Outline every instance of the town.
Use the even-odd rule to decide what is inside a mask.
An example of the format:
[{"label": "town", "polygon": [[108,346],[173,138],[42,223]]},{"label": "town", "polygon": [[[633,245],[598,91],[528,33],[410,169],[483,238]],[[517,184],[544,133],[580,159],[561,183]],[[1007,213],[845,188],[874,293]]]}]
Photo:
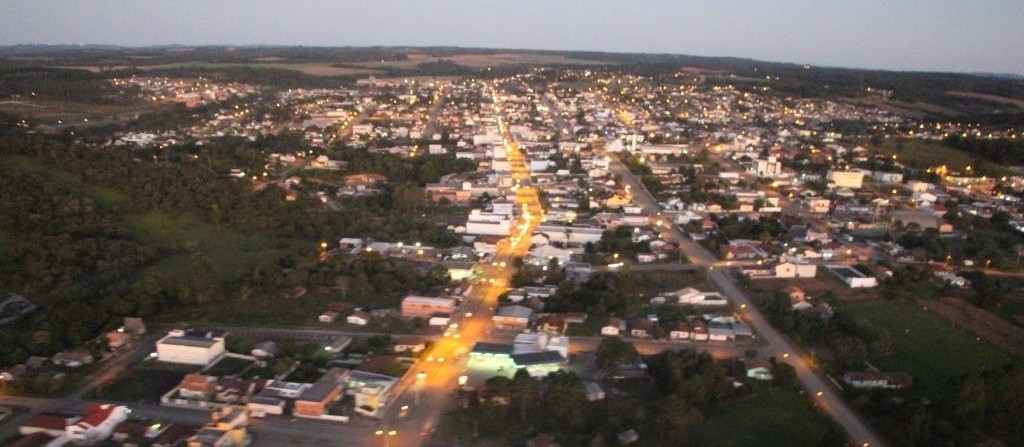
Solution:
[{"label": "town", "polygon": [[[784,408],[807,429],[774,440],[775,445],[920,445],[979,426],[986,410],[976,408],[946,429],[902,429],[896,421],[959,404],[957,379],[995,394],[998,373],[1019,380],[1024,333],[1020,314],[1021,256],[1024,252],[1023,173],[977,149],[1017,141],[1020,128],[995,123],[936,122],[886,103],[894,91],[871,85],[860,99],[800,96],[779,91],[775,78],[682,66],[651,73],[595,64],[495,69],[464,75],[364,75],[335,87],[303,87],[138,70],[102,80],[110,95],[163,113],[161,120],[90,111],[21,118],[3,149],[5,170],[29,177],[38,163],[56,163],[84,184],[78,206],[132,215],[123,239],[159,248],[126,248],[126,265],[103,259],[96,271],[139,269],[138,279],[103,305],[119,311],[70,335],[55,325],[34,326],[49,304],[38,279],[0,297],[0,326],[25,329],[25,338],[6,334],[0,373],[0,438],[13,447],[80,445],[128,446],[467,445],[491,435],[513,445],[748,445],[743,437],[694,429],[757,407]],[[58,154],[42,144],[16,143],[51,136],[85,148]],[[170,170],[194,173],[196,180],[174,178]],[[586,428],[596,419],[609,420],[595,433]],[[80,160],[108,159],[90,169]],[[500,435],[502,423],[522,430]]]}]

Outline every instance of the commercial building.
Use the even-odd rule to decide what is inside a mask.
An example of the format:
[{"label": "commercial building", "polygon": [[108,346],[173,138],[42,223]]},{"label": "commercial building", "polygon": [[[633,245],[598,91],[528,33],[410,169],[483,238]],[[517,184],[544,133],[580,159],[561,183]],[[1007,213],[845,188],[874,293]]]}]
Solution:
[{"label": "commercial building", "polygon": [[208,365],[223,355],[225,351],[225,332],[218,330],[201,330],[192,329],[188,330],[173,330],[156,343],[158,359],[165,362],[199,365]]}]

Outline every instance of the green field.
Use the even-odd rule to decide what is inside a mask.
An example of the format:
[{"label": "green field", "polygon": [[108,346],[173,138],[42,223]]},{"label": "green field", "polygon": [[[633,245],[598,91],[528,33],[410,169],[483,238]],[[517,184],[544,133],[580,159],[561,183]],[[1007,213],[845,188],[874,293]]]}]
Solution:
[{"label": "green field", "polygon": [[828,419],[811,406],[805,395],[793,391],[775,390],[770,393],[764,393],[735,402],[718,412],[705,414],[705,421],[699,428],[694,445],[710,446],[761,447],[787,446],[791,447],[810,446],[818,446],[829,431],[831,423]]},{"label": "green field", "polygon": [[[1003,171],[1000,166],[984,161],[978,162],[980,158],[970,154],[951,147],[939,142],[925,141],[913,139],[906,139],[900,140],[886,139],[878,150],[887,156],[896,155],[898,161],[910,166],[923,169],[944,165],[951,171],[960,171],[969,166],[976,170],[995,172]],[[902,142],[902,150],[897,149],[897,141]]]},{"label": "green field", "polygon": [[189,253],[176,255],[164,259],[150,269],[157,271],[178,269],[187,265],[193,255],[201,255],[213,265],[219,278],[226,280],[236,277],[262,260],[271,260],[283,255],[292,253],[300,247],[301,242],[292,240],[279,240],[260,234],[244,234],[226,227],[203,222],[190,215],[170,216],[156,211],[139,216],[132,217],[128,222],[142,244],[168,247],[185,248]]},{"label": "green field", "polygon": [[865,318],[878,329],[889,333],[893,341],[893,354],[873,362],[880,368],[889,371],[906,371],[915,379],[915,388],[924,395],[947,396],[953,393],[951,379],[1013,362],[1008,356],[985,342],[912,303],[896,301],[861,301],[840,303],[836,306],[838,311],[850,314],[854,319]]}]

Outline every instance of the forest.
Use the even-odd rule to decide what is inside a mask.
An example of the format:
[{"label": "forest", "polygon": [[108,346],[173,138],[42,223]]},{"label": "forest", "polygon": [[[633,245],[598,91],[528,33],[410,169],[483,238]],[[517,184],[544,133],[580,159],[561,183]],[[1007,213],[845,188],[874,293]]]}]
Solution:
[{"label": "forest", "polygon": [[[300,195],[296,201],[283,201],[284,192],[272,184],[257,192],[248,181],[231,178],[215,167],[229,166],[248,157],[262,157],[254,144],[228,139],[207,144],[198,153],[193,145],[162,150],[96,149],[45,137],[8,136],[0,138],[0,249],[6,262],[0,263],[0,292],[23,294],[41,308],[0,331],[0,365],[23,361],[28,355],[46,355],[81,344],[118,325],[124,316],[141,316],[149,320],[238,318],[238,300],[274,302],[283,290],[300,285],[331,290],[333,299],[346,299],[364,305],[387,305],[409,290],[429,291],[444,285],[444,275],[405,262],[373,256],[332,258],[327,262],[317,261],[319,243],[350,235],[388,240],[414,240],[441,247],[459,243],[457,236],[427,218],[430,207],[418,185],[466,166],[425,157],[393,167],[375,158],[358,162],[363,172],[387,173],[389,182],[381,195],[345,201],[342,210],[327,213],[320,201]],[[245,305],[250,317],[280,318],[321,311],[322,300],[273,311],[273,307]],[[353,162],[369,154],[350,154]]]}]

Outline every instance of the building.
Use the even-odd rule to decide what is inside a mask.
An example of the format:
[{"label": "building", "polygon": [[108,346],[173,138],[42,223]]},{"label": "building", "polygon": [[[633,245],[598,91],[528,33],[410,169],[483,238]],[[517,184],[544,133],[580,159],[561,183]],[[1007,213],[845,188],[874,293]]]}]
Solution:
[{"label": "building", "polygon": [[512,220],[508,215],[495,213],[487,213],[477,209],[473,209],[468,217],[466,225],[466,234],[506,236],[511,233]]},{"label": "building", "polygon": [[842,381],[855,388],[863,389],[870,388],[898,389],[911,387],[913,384],[913,380],[911,376],[904,372],[892,372],[866,371],[858,372],[854,371],[846,373],[842,377]]},{"label": "building", "polygon": [[514,305],[500,307],[497,312],[493,315],[492,319],[496,327],[501,328],[513,328],[522,329],[527,327],[533,314],[533,309],[524,306]]},{"label": "building", "polygon": [[92,404],[87,407],[82,419],[73,424],[68,426],[65,435],[78,445],[91,445],[109,438],[117,425],[126,420],[128,414],[127,407],[113,404]]},{"label": "building", "polygon": [[202,365],[208,365],[221,357],[225,351],[225,342],[226,332],[218,330],[191,330],[173,330],[156,343],[158,359],[163,362]]},{"label": "building", "polygon": [[408,318],[418,317],[425,318],[429,318],[436,313],[450,314],[454,312],[458,302],[454,298],[429,297],[410,295],[404,298],[402,302],[402,316]]},{"label": "building", "polygon": [[827,180],[829,181],[829,185],[838,188],[861,189],[863,182],[864,173],[859,171],[840,171],[830,170],[827,175]]},{"label": "building", "polygon": [[853,267],[845,265],[828,266],[828,269],[836,275],[851,288],[870,288],[878,285],[877,279],[874,277],[868,276]]},{"label": "building", "polygon": [[775,278],[812,278],[816,276],[817,267],[815,264],[803,263],[784,262],[774,266]]},{"label": "building", "polygon": [[748,169],[748,172],[764,178],[773,178],[782,174],[782,163],[777,160],[775,156],[770,156],[765,160],[758,159],[752,162]]},{"label": "building", "polygon": [[340,397],[349,376],[348,371],[340,368],[331,368],[321,378],[310,387],[304,390],[295,402],[294,415],[301,417],[317,418],[327,413],[327,409]]}]

